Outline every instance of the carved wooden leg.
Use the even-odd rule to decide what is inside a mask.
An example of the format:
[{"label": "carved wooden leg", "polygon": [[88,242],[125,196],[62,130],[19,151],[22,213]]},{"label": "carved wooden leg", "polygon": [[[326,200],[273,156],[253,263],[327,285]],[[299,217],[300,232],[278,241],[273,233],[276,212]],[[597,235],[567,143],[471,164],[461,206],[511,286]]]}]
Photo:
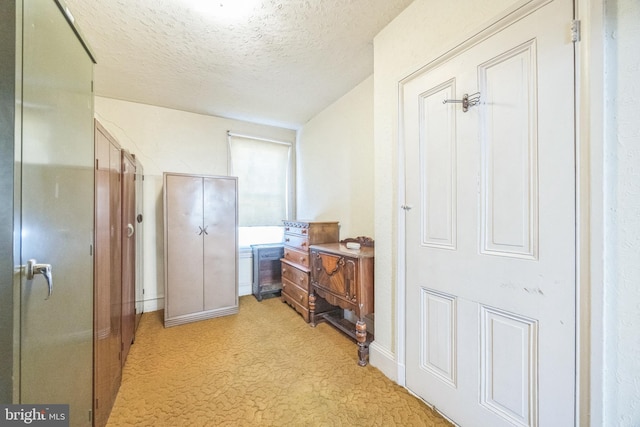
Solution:
[{"label": "carved wooden leg", "polygon": [[313,327],[317,326],[316,325],[315,317],[316,301],[316,296],[314,292],[313,293],[313,289],[309,295],[309,307],[310,325]]},{"label": "carved wooden leg", "polygon": [[369,351],[367,340],[366,324],[361,320],[356,321],[356,337],[358,348],[358,355],[359,359],[358,364],[360,366],[367,366],[367,359]]}]

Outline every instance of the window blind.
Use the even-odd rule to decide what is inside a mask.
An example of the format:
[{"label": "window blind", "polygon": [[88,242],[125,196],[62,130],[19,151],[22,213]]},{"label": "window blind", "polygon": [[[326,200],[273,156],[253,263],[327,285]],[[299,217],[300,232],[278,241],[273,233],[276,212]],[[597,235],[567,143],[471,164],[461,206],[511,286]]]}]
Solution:
[{"label": "window blind", "polygon": [[288,207],[290,159],[291,143],[256,138],[229,133],[228,139],[229,143],[230,173],[238,178],[239,222],[240,227],[281,225],[283,219],[287,219]]}]

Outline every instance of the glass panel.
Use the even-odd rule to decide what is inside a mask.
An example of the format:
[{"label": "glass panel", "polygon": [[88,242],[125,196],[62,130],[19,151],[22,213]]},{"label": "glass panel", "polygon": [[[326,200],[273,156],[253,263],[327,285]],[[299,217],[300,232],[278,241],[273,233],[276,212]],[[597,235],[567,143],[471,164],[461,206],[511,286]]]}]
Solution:
[{"label": "glass panel", "polygon": [[93,99],[91,91],[92,62],[54,1],[28,1],[24,3],[22,186],[22,266],[32,259],[51,265],[53,292],[47,300],[47,284],[44,275],[37,274],[30,280],[23,276],[21,302],[21,358],[20,399],[22,403],[70,404],[71,425],[91,425],[89,415],[92,405],[93,275],[91,247],[93,236]]}]

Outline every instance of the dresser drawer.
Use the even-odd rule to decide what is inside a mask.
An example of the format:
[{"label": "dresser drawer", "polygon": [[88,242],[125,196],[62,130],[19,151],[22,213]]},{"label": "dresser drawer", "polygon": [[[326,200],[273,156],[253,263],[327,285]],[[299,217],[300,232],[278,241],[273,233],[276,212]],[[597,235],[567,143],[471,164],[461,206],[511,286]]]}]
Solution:
[{"label": "dresser drawer", "polygon": [[309,275],[305,272],[294,267],[288,264],[283,262],[281,267],[282,277],[295,284],[303,289],[307,291],[309,290]]},{"label": "dresser drawer", "polygon": [[284,238],[284,244],[291,247],[307,252],[309,248],[309,241],[308,237],[291,234],[285,233]]},{"label": "dresser drawer", "polygon": [[293,263],[295,263],[307,268],[309,267],[309,256],[308,252],[298,250],[291,248],[285,246],[284,251],[284,259],[285,259]]},{"label": "dresser drawer", "polygon": [[285,298],[294,301],[299,304],[306,308],[308,307],[308,292],[305,290],[297,286],[292,282],[286,279],[283,279],[282,293]]},{"label": "dresser drawer", "polygon": [[309,227],[296,226],[294,225],[286,224],[284,228],[284,233],[287,234],[293,234],[303,236],[308,236],[309,231]]}]

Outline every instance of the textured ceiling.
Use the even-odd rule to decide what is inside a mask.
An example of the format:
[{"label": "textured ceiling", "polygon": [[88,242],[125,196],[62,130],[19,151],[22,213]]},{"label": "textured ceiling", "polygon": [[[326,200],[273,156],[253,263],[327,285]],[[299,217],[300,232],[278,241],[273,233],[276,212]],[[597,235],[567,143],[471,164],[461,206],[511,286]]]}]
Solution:
[{"label": "textured ceiling", "polygon": [[[297,128],[373,73],[373,37],[413,0],[76,0],[66,0],[67,5],[96,56],[95,77],[95,94],[102,96],[194,112],[293,128]],[[240,4],[246,7],[242,10],[234,10]]]}]

